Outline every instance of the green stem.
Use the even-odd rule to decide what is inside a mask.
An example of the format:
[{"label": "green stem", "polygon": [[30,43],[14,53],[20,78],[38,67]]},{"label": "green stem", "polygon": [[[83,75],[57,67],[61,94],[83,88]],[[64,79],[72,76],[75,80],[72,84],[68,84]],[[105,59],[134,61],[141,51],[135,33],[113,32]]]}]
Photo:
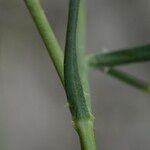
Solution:
[{"label": "green stem", "polygon": [[78,16],[79,0],[70,0],[69,5],[69,9],[68,22],[66,40],[65,50],[64,69],[64,77],[66,93],[68,98],[69,103],[73,119],[74,120],[84,119],[89,117],[90,115],[88,108],[86,104],[82,86],[81,81],[79,75],[79,70],[77,61],[76,46],[76,32]]},{"label": "green stem", "polygon": [[114,66],[127,64],[141,62],[150,61],[150,45],[146,45],[146,46],[139,47],[127,49],[122,50],[113,52],[103,53],[97,54],[93,54],[87,57],[89,65],[93,66],[94,67],[106,67],[104,66],[110,67],[114,67]]},{"label": "green stem", "polygon": [[122,81],[134,87],[143,91],[147,93],[150,93],[150,84],[149,84],[144,81],[137,78],[132,75],[126,73],[122,71],[120,71],[116,69],[110,69],[112,68],[108,69],[110,68],[107,69],[106,67],[106,71],[104,68],[104,72],[105,72],[110,75],[120,80],[121,81]]},{"label": "green stem", "polygon": [[40,34],[51,58],[54,64],[60,78],[63,84],[64,84],[63,66],[63,61],[64,57],[62,51],[52,30],[45,15],[44,11],[41,6],[39,0],[25,0],[26,5],[30,12]]},{"label": "green stem", "polygon": [[[72,101],[72,95],[70,98],[69,103],[70,107],[73,117],[75,129],[76,129],[79,135],[81,143],[81,146],[82,150],[96,150],[96,146],[95,141],[93,127],[93,121],[92,116],[88,107],[85,98],[84,100],[84,95],[79,76],[76,73],[77,80],[70,80],[77,84],[73,81],[77,81],[78,84],[79,82],[79,87],[77,87],[78,90],[76,92],[76,87],[74,90],[73,88],[73,92],[77,93],[77,95],[75,93],[75,97],[77,96],[77,101]],[[60,78],[64,86],[64,82],[63,63],[63,57],[64,57],[60,47],[54,34],[49,24],[42,8],[41,8],[39,0],[25,0],[25,2],[30,12],[37,27],[46,46],[49,54],[54,64]],[[81,24],[79,22],[79,32],[83,31],[81,27]],[[79,14],[79,18],[84,16],[81,11],[81,14]],[[85,35],[84,34],[80,34],[80,36],[83,40],[83,38],[81,35]],[[77,40],[78,45],[80,45],[79,48],[81,46],[78,42]],[[74,70],[78,73],[77,69]],[[76,37],[71,35],[70,37]],[[84,78],[82,77],[81,81]],[[81,21],[82,23],[82,18],[81,20],[79,19]],[[79,66],[80,70],[83,70],[80,68]],[[82,9],[82,7],[79,8]]]},{"label": "green stem", "polygon": [[85,95],[86,102],[91,112],[91,98],[90,93],[89,82],[88,73],[89,75],[88,64],[86,62],[86,56],[85,58],[86,54],[85,55],[86,47],[86,23],[87,25],[86,19],[87,15],[86,17],[86,0],[80,0],[79,9],[78,21],[77,26],[77,35],[76,39],[77,53],[78,65],[80,78],[83,86],[84,95]]},{"label": "green stem", "polygon": [[81,148],[83,150],[96,150],[96,146],[95,142],[93,126],[93,119],[89,108],[86,102],[85,96],[84,94],[82,82],[80,78],[79,71],[80,73],[79,69],[81,69],[78,65],[76,44],[79,43],[76,41],[77,37],[77,27],[79,7],[79,0],[70,0],[69,7],[69,11],[68,22],[66,40],[65,52],[64,67],[64,71],[65,87],[68,100],[74,124],[74,126],[78,133],[80,138]]},{"label": "green stem", "polygon": [[77,122],[76,127],[76,129],[79,135],[81,145],[81,149],[84,150],[96,150],[95,136],[94,133],[93,121],[89,120],[85,120]]},{"label": "green stem", "polygon": [[97,54],[91,55],[87,57],[87,62],[89,66],[103,70],[107,70],[106,72],[110,75],[128,84],[145,92],[150,93],[150,84],[146,83],[146,82],[139,79],[131,75],[124,72],[122,72],[118,70],[110,68],[118,65],[128,64],[132,63],[148,61],[150,60],[150,45],[148,45],[146,46],[140,47],[118,51],[106,53]]}]

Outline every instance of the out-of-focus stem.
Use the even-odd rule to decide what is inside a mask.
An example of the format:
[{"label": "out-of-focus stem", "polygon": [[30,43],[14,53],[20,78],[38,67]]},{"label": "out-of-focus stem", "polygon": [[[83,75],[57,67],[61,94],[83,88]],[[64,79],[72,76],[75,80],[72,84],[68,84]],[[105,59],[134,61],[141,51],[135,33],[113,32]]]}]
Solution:
[{"label": "out-of-focus stem", "polygon": [[44,42],[50,56],[54,64],[60,78],[63,84],[64,84],[64,80],[63,65],[63,61],[64,57],[61,49],[57,40],[45,15],[44,11],[41,6],[39,0],[25,0],[26,5],[30,12],[40,34]]},{"label": "out-of-focus stem", "polygon": [[109,68],[107,69],[108,68],[102,70],[109,75],[110,75],[116,78],[116,79],[120,79],[119,80],[124,82],[134,87],[143,91],[147,93],[150,93],[150,84],[149,84],[146,82],[142,80],[141,80],[138,78],[130,74],[124,72],[117,69],[110,68],[109,70]]}]

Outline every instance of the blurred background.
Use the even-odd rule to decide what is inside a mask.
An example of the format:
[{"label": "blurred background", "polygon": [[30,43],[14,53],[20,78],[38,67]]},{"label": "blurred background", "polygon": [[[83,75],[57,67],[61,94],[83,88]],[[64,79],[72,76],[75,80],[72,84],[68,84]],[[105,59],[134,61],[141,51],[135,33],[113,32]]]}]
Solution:
[{"label": "blurred background", "polygon": [[[67,107],[65,107],[66,101],[66,97],[55,70],[46,50],[26,8],[23,0],[0,0],[0,125],[1,147],[6,150],[80,150],[78,138],[72,127],[70,113]],[[93,111],[96,119],[95,126],[98,148],[100,150],[150,150],[150,96],[98,71],[93,71],[90,75]],[[138,46],[146,44],[150,44],[150,0],[88,0],[87,42],[88,52],[98,52],[105,48],[110,50]],[[50,22],[63,49],[64,47],[67,18],[68,0],[42,0],[42,4]],[[150,63],[141,63],[139,64],[122,67],[120,68],[146,81],[150,81]]]}]

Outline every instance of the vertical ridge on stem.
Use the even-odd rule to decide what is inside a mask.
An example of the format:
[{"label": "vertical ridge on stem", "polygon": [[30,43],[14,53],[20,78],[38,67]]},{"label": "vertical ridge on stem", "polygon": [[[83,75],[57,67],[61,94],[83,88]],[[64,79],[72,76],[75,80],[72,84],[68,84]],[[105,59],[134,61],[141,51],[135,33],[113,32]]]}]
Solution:
[{"label": "vertical ridge on stem", "polygon": [[80,60],[76,58],[82,56],[80,55],[83,51],[81,53],[77,53],[77,44],[79,44],[77,41],[77,29],[79,10],[79,5],[80,1],[78,0],[70,0],[69,7],[69,11],[68,22],[66,40],[65,54],[64,65],[64,75],[65,87],[68,100],[74,123],[74,127],[78,133],[79,135],[82,150],[96,150],[96,146],[93,125],[93,120],[89,106],[86,101],[86,99],[83,87],[83,80],[80,78],[83,78],[81,71],[82,67],[81,66],[81,60]]},{"label": "vertical ridge on stem", "polygon": [[64,76],[66,92],[68,98],[69,104],[73,119],[74,120],[84,119],[90,117],[90,113],[86,104],[86,101],[84,96],[83,89],[80,78],[79,73],[78,65],[77,61],[76,44],[76,38],[77,24],[78,18],[79,2],[81,1],[77,0],[70,0],[69,5],[68,24],[67,28],[66,43],[65,50],[64,69]]}]

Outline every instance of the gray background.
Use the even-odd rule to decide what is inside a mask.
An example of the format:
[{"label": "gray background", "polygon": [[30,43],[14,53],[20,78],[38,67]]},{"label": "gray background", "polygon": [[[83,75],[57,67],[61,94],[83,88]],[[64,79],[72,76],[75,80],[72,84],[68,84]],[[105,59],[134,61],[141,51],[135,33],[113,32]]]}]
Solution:
[{"label": "gray background", "polygon": [[[65,106],[66,100],[65,94],[51,61],[27,10],[24,4],[23,0],[0,0],[0,108],[0,115],[1,113],[0,126],[1,136],[5,142],[0,142],[6,150],[71,150],[75,150],[80,149],[78,138],[71,125],[71,119],[69,111]],[[98,71],[93,71],[90,76],[91,82],[91,90],[94,115],[96,119],[95,126],[98,148],[102,150],[150,150],[150,96],[116,80]],[[88,31],[87,44],[89,52],[93,52],[100,51],[101,48],[112,49],[124,48],[146,44],[150,44],[150,0],[88,0]],[[43,6],[62,47],[64,47],[64,41],[66,29],[66,24],[68,0],[42,0]],[[149,67],[150,63],[143,63],[120,68],[148,81],[150,80],[150,71]]]}]

